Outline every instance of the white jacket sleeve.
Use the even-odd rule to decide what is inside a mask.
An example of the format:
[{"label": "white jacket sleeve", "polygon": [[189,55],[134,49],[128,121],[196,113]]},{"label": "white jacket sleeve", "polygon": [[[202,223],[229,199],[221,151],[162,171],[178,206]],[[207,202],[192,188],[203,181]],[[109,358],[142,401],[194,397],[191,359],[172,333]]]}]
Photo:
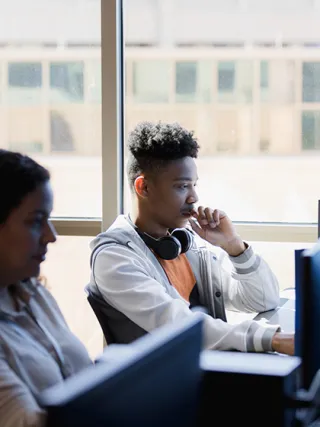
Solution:
[{"label": "white jacket sleeve", "polygon": [[28,388],[18,377],[3,358],[0,358],[0,413],[1,427],[44,427],[46,423],[46,413],[38,405],[33,396]]},{"label": "white jacket sleeve", "polygon": [[267,263],[258,255],[254,253],[251,246],[248,246],[244,253],[237,257],[228,257],[225,251],[220,260],[221,266],[222,284],[223,288],[225,305],[226,309],[248,312],[261,312],[273,309],[278,306],[280,301],[279,286],[277,279]]},{"label": "white jacket sleeve", "polygon": [[[94,279],[103,297],[114,307],[143,329],[149,332],[165,324],[174,322],[188,316],[198,315],[201,313],[194,313],[190,310],[188,305],[183,299],[175,298],[168,294],[163,286],[148,273],[144,260],[129,248],[117,244],[100,251],[95,260],[94,271]],[[266,328],[253,321],[245,321],[238,325],[231,325],[219,319],[214,319],[209,315],[202,313],[204,321],[204,348],[220,350],[261,351],[271,351],[271,340],[275,332],[275,328]]]}]

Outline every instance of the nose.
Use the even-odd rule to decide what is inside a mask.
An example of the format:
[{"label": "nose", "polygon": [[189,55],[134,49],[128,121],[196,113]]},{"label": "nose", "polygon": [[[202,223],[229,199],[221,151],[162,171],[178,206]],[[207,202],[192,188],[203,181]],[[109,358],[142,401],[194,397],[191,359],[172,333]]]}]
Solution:
[{"label": "nose", "polygon": [[46,224],[43,236],[43,240],[45,244],[52,243],[54,243],[57,239],[57,234],[55,228],[50,220]]},{"label": "nose", "polygon": [[193,187],[188,196],[187,201],[186,199],[187,204],[195,204],[197,203],[199,199],[198,198],[197,191],[196,193],[195,187]]}]

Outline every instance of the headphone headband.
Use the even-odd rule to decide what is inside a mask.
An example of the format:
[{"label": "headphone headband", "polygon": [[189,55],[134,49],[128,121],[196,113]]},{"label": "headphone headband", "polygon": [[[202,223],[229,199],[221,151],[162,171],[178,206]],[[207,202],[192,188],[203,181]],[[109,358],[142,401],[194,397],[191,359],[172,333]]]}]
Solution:
[{"label": "headphone headband", "polygon": [[170,235],[164,236],[159,238],[155,238],[145,232],[141,232],[136,226],[136,231],[148,247],[159,257],[166,260],[172,260],[178,257],[179,255],[188,251],[192,245],[193,237],[189,230],[183,228],[175,229],[172,231]]}]

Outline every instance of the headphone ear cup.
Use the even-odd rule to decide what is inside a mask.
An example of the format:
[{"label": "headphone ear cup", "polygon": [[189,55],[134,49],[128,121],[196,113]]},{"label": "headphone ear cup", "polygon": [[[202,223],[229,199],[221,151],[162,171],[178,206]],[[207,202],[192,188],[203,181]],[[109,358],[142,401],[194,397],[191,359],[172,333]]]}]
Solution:
[{"label": "headphone ear cup", "polygon": [[176,258],[180,255],[181,251],[182,250],[180,241],[174,236],[170,235],[172,236],[167,236],[163,237],[159,240],[158,241],[156,252],[159,257],[165,260],[172,260]]},{"label": "headphone ear cup", "polygon": [[177,229],[172,232],[171,237],[174,237],[178,239],[181,245],[181,253],[185,253],[186,252],[191,248],[193,241],[193,237],[191,233],[186,229],[180,228],[182,229]]}]

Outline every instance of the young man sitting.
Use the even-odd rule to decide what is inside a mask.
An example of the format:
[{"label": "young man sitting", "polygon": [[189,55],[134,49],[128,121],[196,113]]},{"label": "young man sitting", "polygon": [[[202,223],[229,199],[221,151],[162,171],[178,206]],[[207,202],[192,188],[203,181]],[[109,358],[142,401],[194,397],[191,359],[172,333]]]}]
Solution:
[{"label": "young man sitting", "polygon": [[244,352],[262,352],[275,351],[287,354],[294,354],[294,335],[280,332],[278,327],[265,327],[250,319],[235,325],[227,324],[225,309],[249,312],[260,312],[276,308],[279,302],[279,289],[277,280],[267,263],[255,253],[250,245],[242,240],[228,216],[220,210],[195,206],[198,201],[196,190],[198,175],[195,160],[198,154],[199,146],[193,133],[176,124],[142,122],[130,134],[128,144],[130,155],[128,166],[128,177],[137,207],[136,213],[126,216],[120,215],[106,232],[100,234],[91,242],[92,255],[91,259],[92,271],[89,288],[102,299],[105,319],[115,342],[128,343],[162,325],[194,314],[192,307],[203,307],[204,327],[204,348],[219,350],[236,350]]}]

